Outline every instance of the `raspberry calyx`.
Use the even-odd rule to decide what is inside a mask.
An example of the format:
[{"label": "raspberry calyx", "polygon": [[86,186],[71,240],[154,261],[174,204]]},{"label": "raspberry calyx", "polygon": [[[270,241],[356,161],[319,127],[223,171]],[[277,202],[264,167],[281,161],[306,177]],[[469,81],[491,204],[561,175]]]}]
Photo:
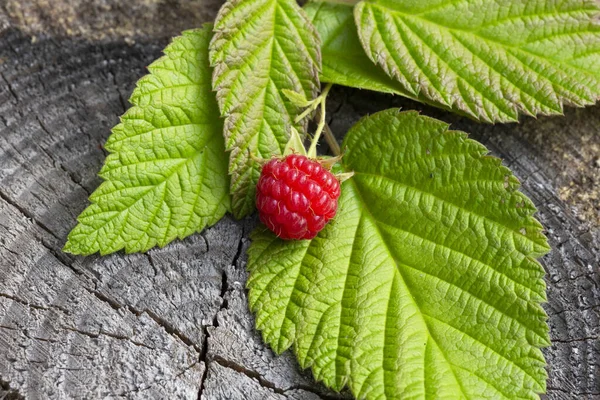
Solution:
[{"label": "raspberry calyx", "polygon": [[256,202],[261,222],[282,239],[313,239],[335,215],[341,191],[339,181],[328,169],[323,167],[319,161],[297,154],[292,154],[282,158],[275,158],[264,164],[257,186]]}]

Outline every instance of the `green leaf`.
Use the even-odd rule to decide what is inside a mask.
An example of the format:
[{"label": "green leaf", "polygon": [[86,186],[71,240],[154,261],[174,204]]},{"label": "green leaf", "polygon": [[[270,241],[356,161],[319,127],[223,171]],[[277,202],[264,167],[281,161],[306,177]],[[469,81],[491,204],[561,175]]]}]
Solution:
[{"label": "green leaf", "polygon": [[115,127],[105,146],[110,153],[100,174],[104,181],[90,197],[92,203],[78,218],[79,223],[69,235],[65,251],[76,254],[111,253],[124,248],[128,252],[145,251],[156,245],[163,246],[176,238],[183,238],[217,222],[228,210],[230,203],[228,191],[227,159],[221,134],[223,126],[211,84],[211,72],[208,60],[208,46],[211,35],[211,25],[202,29],[185,32],[166,48],[164,56],[148,67],[150,74],[139,81],[130,99],[133,106],[121,119],[121,123]]},{"label": "green leaf", "polygon": [[289,142],[287,143],[282,156],[286,156],[292,154],[308,155],[304,146],[303,140],[298,132],[295,128],[292,128],[291,135]]},{"label": "green leaf", "polygon": [[334,4],[327,2],[310,2],[305,5],[304,9],[321,37],[322,68],[321,81],[352,87],[402,95],[410,97],[408,93],[403,90],[402,86],[371,61],[365,53],[359,41],[353,15],[353,7],[348,4]]},{"label": "green leaf", "polygon": [[300,107],[301,108],[305,108],[311,105],[313,103],[307,99],[304,95],[305,94],[297,93],[297,92],[285,89],[282,89],[282,92],[289,101],[296,106]]},{"label": "green leaf", "polygon": [[320,67],[319,39],[317,34],[304,13],[294,0],[228,0],[220,10],[215,25],[215,35],[211,43],[211,63],[215,67],[213,82],[221,112],[225,119],[225,131],[226,147],[230,154],[230,163],[232,206],[235,216],[242,217],[254,211],[256,183],[260,174],[260,167],[252,158],[268,158],[281,155],[289,139],[292,128],[296,128],[304,138],[306,131],[306,121],[295,123],[295,117],[303,110],[284,95],[283,90],[294,91],[310,101],[315,97],[319,89],[318,74]]},{"label": "green leaf", "polygon": [[343,184],[337,217],[312,241],[282,241],[262,227],[255,231],[249,253],[249,302],[256,315],[256,325],[270,345],[279,353],[292,346],[302,367],[311,367],[316,378],[338,391],[347,384],[356,398],[374,399],[437,398],[510,398],[537,399],[536,393],[545,391],[545,362],[540,348],[549,344],[545,313],[539,303],[545,301],[544,270],[535,259],[549,251],[532,202],[517,190],[519,182],[497,159],[486,155],[486,149],[460,132],[448,131],[445,123],[412,113],[388,110],[361,120],[345,137],[344,169],[356,174]]},{"label": "green leaf", "polygon": [[361,42],[371,60],[381,66],[389,76],[397,80],[412,97],[422,96],[445,108],[450,108],[482,121],[493,122],[517,121],[519,112],[530,115],[563,113],[563,105],[583,106],[595,103],[600,95],[600,42],[599,5],[593,1],[572,0],[560,1],[534,0],[528,1],[506,0],[427,0],[421,1],[370,0],[360,2],[355,8],[355,17]]}]

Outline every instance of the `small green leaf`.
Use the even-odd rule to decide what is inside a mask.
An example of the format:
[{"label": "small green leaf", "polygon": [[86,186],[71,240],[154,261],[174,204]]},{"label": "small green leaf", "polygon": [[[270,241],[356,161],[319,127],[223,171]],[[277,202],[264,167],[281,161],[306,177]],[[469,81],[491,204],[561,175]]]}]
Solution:
[{"label": "small green leaf", "polygon": [[319,90],[320,48],[318,36],[304,12],[294,0],[228,0],[221,9],[215,24],[215,35],[211,43],[211,62],[214,67],[213,86],[216,91],[221,113],[225,118],[225,130],[226,147],[230,154],[230,163],[232,206],[235,216],[242,217],[254,211],[256,183],[260,174],[259,164],[254,163],[251,156],[268,159],[274,156],[281,156],[289,139],[292,128],[296,128],[303,137],[306,133],[306,121],[293,122],[302,108],[285,98],[283,90],[295,92],[310,100],[316,96]]},{"label": "small green leaf", "polygon": [[130,99],[133,106],[122,118],[120,124],[115,127],[105,146],[110,153],[100,174],[105,180],[90,197],[92,203],[78,218],[79,223],[69,235],[65,251],[76,254],[111,253],[124,248],[128,252],[145,251],[156,245],[163,246],[176,238],[183,238],[216,222],[227,212],[230,202],[228,191],[227,159],[222,138],[222,124],[211,84],[211,72],[208,60],[208,46],[211,35],[211,25],[202,29],[185,32],[165,49],[165,55],[148,67],[150,74],[140,80]]},{"label": "small green leaf", "polygon": [[307,99],[304,94],[300,93],[290,90],[286,89],[282,89],[282,92],[291,103],[296,106],[301,108],[305,108],[311,105],[313,103]]},{"label": "small green leaf", "polygon": [[369,0],[360,2],[355,8],[355,18],[361,43],[371,60],[381,66],[388,75],[397,80],[412,97],[423,97],[444,108],[450,108],[482,121],[493,122],[517,121],[519,112],[530,115],[563,113],[563,105],[583,106],[595,103],[600,96],[600,9],[597,2],[576,0],[557,1],[537,0],[526,1],[508,0],[465,0],[451,1],[429,0],[417,1]]},{"label": "small green leaf", "polygon": [[293,346],[301,367],[311,367],[316,378],[337,391],[348,385],[357,399],[487,398],[513,398],[534,399],[546,388],[545,360],[539,348],[550,344],[545,313],[539,303],[545,301],[544,270],[535,259],[548,252],[548,244],[534,215],[535,207],[518,189],[518,180],[495,158],[486,155],[486,149],[461,132],[449,131],[447,124],[409,112],[390,110],[362,119],[345,138],[344,170],[356,172],[353,178],[343,183],[338,215],[313,241],[282,241],[262,227],[255,230],[249,253],[249,302],[265,340],[279,353]]},{"label": "small green leaf", "polygon": [[295,128],[292,128],[291,136],[283,152],[283,156],[288,156],[286,155],[294,154],[307,155],[306,149],[305,149],[303,141],[298,132]]},{"label": "small green leaf", "polygon": [[402,95],[410,97],[408,93],[404,91],[401,85],[389,76],[379,67],[370,60],[363,50],[358,37],[353,15],[353,7],[349,4],[334,4],[327,2],[309,2],[304,7],[305,11],[320,35],[322,43],[321,47],[322,63],[321,81],[352,87]]}]

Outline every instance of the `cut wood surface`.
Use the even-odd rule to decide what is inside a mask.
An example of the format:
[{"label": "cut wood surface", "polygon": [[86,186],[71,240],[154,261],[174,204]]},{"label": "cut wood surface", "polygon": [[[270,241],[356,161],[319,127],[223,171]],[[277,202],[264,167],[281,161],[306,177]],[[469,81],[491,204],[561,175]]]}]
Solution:
[{"label": "cut wood surface", "polygon": [[[145,254],[74,257],[60,251],[79,214],[87,205],[87,196],[101,183],[97,175],[105,156],[102,145],[128,105],[127,98],[148,64],[159,56],[169,37],[213,18],[221,1],[201,0],[85,0],[5,0],[0,3],[0,399],[84,399],[107,398],[148,399],[323,399],[349,398],[348,394],[335,394],[314,381],[309,372],[300,370],[291,352],[276,357],[263,343],[247,307],[245,262],[249,233],[257,223],[254,217],[238,222],[229,217],[202,233]],[[541,260],[547,271],[548,314],[553,345],[545,350],[549,375],[547,399],[600,399],[600,107],[566,110],[565,117],[524,118],[520,124],[486,126],[397,97],[334,87],[328,105],[328,121],[339,139],[361,116],[391,107],[413,108],[450,123],[485,144],[512,169],[540,211],[538,216],[546,228],[553,251]]]}]

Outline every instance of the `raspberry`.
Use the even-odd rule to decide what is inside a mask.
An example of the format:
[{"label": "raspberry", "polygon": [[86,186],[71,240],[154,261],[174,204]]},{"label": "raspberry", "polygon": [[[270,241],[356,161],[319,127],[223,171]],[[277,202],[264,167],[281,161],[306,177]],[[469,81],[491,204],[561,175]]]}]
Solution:
[{"label": "raspberry", "polygon": [[260,219],[265,225],[279,237],[283,239],[313,239],[335,215],[337,210],[337,202],[340,195],[340,184],[336,177],[328,170],[322,167],[319,162],[300,155],[290,155],[282,159],[272,159],[264,165],[258,182],[256,198]]}]

